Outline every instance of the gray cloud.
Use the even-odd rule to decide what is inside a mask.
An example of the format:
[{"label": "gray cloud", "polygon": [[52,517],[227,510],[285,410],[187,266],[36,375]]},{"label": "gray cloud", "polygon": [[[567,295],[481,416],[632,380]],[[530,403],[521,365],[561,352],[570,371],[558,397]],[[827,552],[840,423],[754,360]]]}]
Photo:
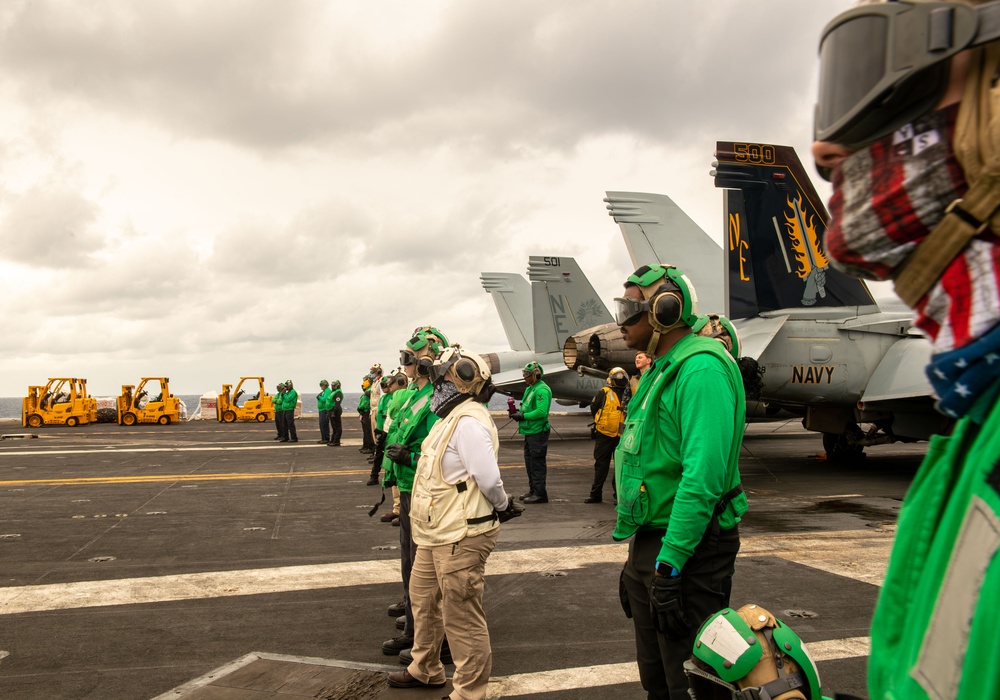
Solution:
[{"label": "gray cloud", "polygon": [[0,211],[0,258],[38,268],[58,268],[90,265],[90,256],[103,248],[104,239],[95,226],[99,213],[96,205],[79,194],[60,186],[34,187],[24,194],[9,194],[4,198],[5,204]]},{"label": "gray cloud", "polygon": [[429,38],[391,53],[363,41],[331,40],[312,3],[216,2],[193,8],[182,3],[76,5],[58,2],[25,2],[7,21],[0,52],[9,79],[19,79],[22,91],[38,96],[56,95],[101,108],[135,114],[195,137],[208,137],[263,149],[314,144],[333,139],[348,147],[432,148],[447,141],[478,150],[516,152],[523,146],[567,149],[589,134],[615,130],[637,134],[654,142],[670,142],[731,125],[736,114],[749,131],[790,109],[797,95],[808,89],[801,76],[802,57],[816,54],[815,9],[789,0],[770,3],[767,13],[751,3],[725,3],[714,9],[702,3],[571,1],[543,3],[514,0],[502,3],[455,3]]}]

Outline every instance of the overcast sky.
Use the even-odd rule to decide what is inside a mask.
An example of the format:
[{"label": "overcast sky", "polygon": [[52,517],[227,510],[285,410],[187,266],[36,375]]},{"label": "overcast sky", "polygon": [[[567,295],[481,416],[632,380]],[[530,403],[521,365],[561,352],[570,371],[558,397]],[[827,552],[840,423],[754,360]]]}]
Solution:
[{"label": "overcast sky", "polygon": [[9,0],[0,4],[0,320],[0,396],[18,396],[51,376],[87,376],[92,395],[111,395],[143,376],[170,376],[174,393],[203,393],[245,375],[265,375],[270,388],[288,377],[307,393],[323,378],[339,378],[353,392],[373,361],[394,368],[399,348],[416,325],[432,324],[471,350],[506,350],[503,328],[478,276],[481,271],[525,272],[529,254],[573,256],[609,305],[632,268],[619,231],[602,202],[606,189],[667,193],[715,239],[722,241],[722,196],[708,175],[717,139],[792,144],[807,164],[817,72],[816,48],[820,29],[851,0],[429,0],[275,1]]}]

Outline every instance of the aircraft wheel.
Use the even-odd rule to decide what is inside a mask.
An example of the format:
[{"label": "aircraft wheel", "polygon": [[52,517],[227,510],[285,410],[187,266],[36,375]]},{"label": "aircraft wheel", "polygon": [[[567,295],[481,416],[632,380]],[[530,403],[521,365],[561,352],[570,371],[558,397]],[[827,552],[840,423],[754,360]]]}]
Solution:
[{"label": "aircraft wheel", "polygon": [[68,419],[67,417],[66,425],[70,427],[76,427],[79,423],[79,422],[78,418],[74,417],[69,417]]},{"label": "aircraft wheel", "polygon": [[222,416],[223,422],[228,423],[234,423],[236,420],[236,414],[231,410],[224,411]]},{"label": "aircraft wheel", "polygon": [[847,430],[844,434],[826,433],[823,434],[823,446],[829,460],[836,461],[848,461],[863,458],[864,454],[864,446],[852,443],[847,436]]},{"label": "aircraft wheel", "polygon": [[258,413],[256,416],[256,421],[260,423],[266,422],[267,418],[267,416],[263,413]]},{"label": "aircraft wheel", "polygon": [[27,425],[32,428],[37,428],[44,424],[43,418],[37,414],[32,414],[27,417]]},{"label": "aircraft wheel", "polygon": [[126,426],[134,426],[137,422],[137,418],[135,414],[131,412],[126,412],[122,417],[121,423]]},{"label": "aircraft wheel", "polygon": [[159,425],[169,425],[171,421],[170,417],[166,415],[163,415],[159,417],[157,421]]}]

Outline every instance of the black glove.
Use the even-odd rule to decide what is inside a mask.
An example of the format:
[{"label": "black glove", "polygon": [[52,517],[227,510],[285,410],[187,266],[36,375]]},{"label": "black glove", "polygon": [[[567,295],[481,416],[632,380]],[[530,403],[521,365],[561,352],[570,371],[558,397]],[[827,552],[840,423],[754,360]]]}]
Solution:
[{"label": "black glove", "polygon": [[385,450],[385,454],[389,459],[398,464],[410,467],[412,464],[412,452],[406,445],[399,443],[394,443],[387,446]]},{"label": "black glove", "polygon": [[625,570],[623,566],[619,579],[619,597],[621,606],[627,618],[631,619],[633,616],[630,601],[627,592],[624,579],[625,574]]},{"label": "black glove", "polygon": [[649,592],[650,604],[654,625],[657,631],[672,639],[681,640],[689,634],[693,627],[683,608],[683,601],[681,589],[681,575],[666,577],[668,576],[654,575]]},{"label": "black glove", "polygon": [[384,451],[387,434],[385,431],[377,430],[375,432],[375,437],[376,449],[382,450]]},{"label": "black glove", "polygon": [[501,524],[508,521],[523,514],[524,507],[516,502],[513,498],[508,495],[508,502],[507,506],[503,511],[495,510],[495,512]]},{"label": "black glove", "polygon": [[510,415],[511,419],[517,422],[520,422],[524,420],[524,416],[522,412],[517,411]]}]

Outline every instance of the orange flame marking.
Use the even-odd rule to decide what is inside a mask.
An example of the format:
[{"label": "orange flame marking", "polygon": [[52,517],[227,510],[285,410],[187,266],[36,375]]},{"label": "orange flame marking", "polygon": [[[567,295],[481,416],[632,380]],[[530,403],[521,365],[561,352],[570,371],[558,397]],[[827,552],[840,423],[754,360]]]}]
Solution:
[{"label": "orange flame marking", "polygon": [[797,275],[802,279],[806,278],[812,269],[809,252],[812,251],[812,258],[822,269],[830,264],[820,248],[818,237],[815,226],[815,216],[806,216],[802,196],[799,194],[798,201],[799,209],[803,214],[802,218],[805,223],[806,229],[802,232],[798,218],[795,214],[795,204],[790,196],[786,201],[791,210],[791,214],[785,214],[786,226],[798,266]]}]

